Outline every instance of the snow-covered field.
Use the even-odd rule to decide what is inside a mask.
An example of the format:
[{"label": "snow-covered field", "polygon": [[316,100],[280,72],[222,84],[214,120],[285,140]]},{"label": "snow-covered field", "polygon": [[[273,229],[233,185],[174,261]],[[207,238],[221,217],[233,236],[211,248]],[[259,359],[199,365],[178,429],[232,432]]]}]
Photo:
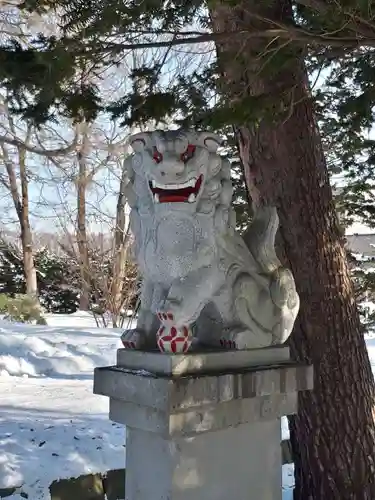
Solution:
[{"label": "snow-covered field", "polygon": [[[108,399],[92,395],[92,376],[94,367],[115,364],[116,349],[120,346],[120,332],[112,329],[98,329],[90,314],[80,312],[72,315],[47,315],[48,326],[31,326],[0,321],[0,488],[19,486],[21,492],[26,493],[31,500],[45,500],[49,499],[48,488],[52,481],[61,478],[76,477],[81,474],[119,468],[125,466],[125,432],[123,427],[110,422],[108,418]],[[284,500],[292,500],[293,466],[283,466]],[[371,363],[375,366],[375,338],[367,340]],[[289,437],[285,420],[283,426],[283,438]],[[17,500],[22,497],[16,493],[8,499]]]},{"label": "snow-covered field", "polygon": [[[31,500],[45,500],[49,498],[48,487],[53,480],[72,477],[91,472],[104,472],[111,469],[125,466],[125,432],[123,427],[110,422],[108,418],[108,399],[92,395],[92,376],[94,367],[115,363],[116,349],[120,346],[119,333],[111,329],[98,329],[92,317],[84,313],[78,313],[68,316],[47,316],[48,327],[11,324],[0,320],[0,488],[19,486],[23,492],[28,494]],[[8,500],[22,498],[15,495]]]}]

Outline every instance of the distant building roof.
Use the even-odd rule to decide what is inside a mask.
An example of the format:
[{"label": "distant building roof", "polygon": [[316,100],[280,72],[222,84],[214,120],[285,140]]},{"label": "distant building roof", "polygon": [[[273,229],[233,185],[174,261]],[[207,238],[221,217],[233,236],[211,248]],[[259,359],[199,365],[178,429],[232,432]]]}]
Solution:
[{"label": "distant building roof", "polygon": [[347,244],[348,248],[354,253],[364,255],[364,256],[375,257],[375,234],[363,234],[365,235],[357,234],[356,234],[346,236]]}]

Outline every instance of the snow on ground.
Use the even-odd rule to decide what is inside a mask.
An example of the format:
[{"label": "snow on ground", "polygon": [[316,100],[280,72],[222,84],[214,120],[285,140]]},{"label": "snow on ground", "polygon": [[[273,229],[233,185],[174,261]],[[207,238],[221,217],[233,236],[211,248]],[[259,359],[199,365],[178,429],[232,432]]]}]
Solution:
[{"label": "snow on ground", "polygon": [[125,431],[123,427],[108,421],[108,399],[92,394],[92,376],[94,367],[115,363],[116,350],[120,345],[119,332],[112,329],[98,329],[91,315],[79,313],[67,316],[47,316],[48,327],[17,324],[0,321],[0,488],[19,486],[33,500],[48,500],[48,484],[59,478],[76,477],[82,473],[101,472],[125,466]]},{"label": "snow on ground", "polygon": [[[91,379],[93,370],[96,366],[112,364],[115,362],[116,349],[120,346],[120,335],[119,330],[97,328],[93,319],[89,314],[76,314],[68,316],[47,315],[48,327],[9,323],[4,321],[0,321],[0,375],[60,378],[81,379]],[[64,320],[70,322],[64,325]]]},{"label": "snow on ground", "polygon": [[[108,421],[108,399],[92,394],[92,377],[94,367],[115,364],[116,349],[121,346],[119,330],[97,328],[94,319],[90,314],[81,312],[70,315],[47,315],[48,326],[34,326],[10,323],[0,320],[0,488],[17,486],[33,500],[45,500],[49,499],[48,488],[51,482],[60,478],[76,477],[81,474],[104,471],[125,466],[125,431],[123,427]],[[283,500],[292,500],[292,489],[294,481],[292,464],[283,467]],[[371,362],[375,367],[375,335],[366,338]],[[287,439],[289,435],[286,419],[282,420],[282,438]],[[15,500],[21,498],[18,493],[8,498]]]},{"label": "snow on ground", "polygon": [[49,484],[55,479],[75,477],[81,474],[93,472],[103,472],[110,469],[123,467],[125,463],[125,436],[123,427],[109,422],[107,405],[103,398],[92,396],[91,381],[80,380],[26,379],[17,380],[13,378],[6,382],[0,382],[0,487],[22,486],[22,490],[33,500],[45,499]]}]

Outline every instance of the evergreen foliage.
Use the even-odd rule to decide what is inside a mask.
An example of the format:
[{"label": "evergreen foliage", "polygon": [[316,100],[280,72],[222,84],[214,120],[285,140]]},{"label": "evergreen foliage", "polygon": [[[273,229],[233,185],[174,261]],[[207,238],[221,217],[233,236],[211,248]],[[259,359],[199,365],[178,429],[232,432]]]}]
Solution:
[{"label": "evergreen foliage", "polygon": [[35,263],[38,273],[38,279],[39,299],[41,304],[48,312],[57,313],[74,313],[78,308],[79,302],[78,298],[80,289],[79,282],[79,275],[76,267],[72,266],[67,257],[55,255],[46,249],[40,249],[35,256]]},{"label": "evergreen foliage", "polygon": [[[260,113],[274,113],[281,97],[265,95],[263,99],[239,100],[238,106],[227,106],[224,90],[217,87],[220,70],[215,61],[192,70],[180,70],[178,76],[172,84],[164,85],[166,55],[176,44],[196,45],[216,38],[209,30],[209,19],[203,1],[186,2],[179,0],[171,3],[151,0],[100,1],[24,0],[20,8],[41,13],[54,11],[59,20],[60,34],[47,37],[41,33],[25,47],[13,40],[7,40],[0,49],[0,81],[8,90],[18,111],[40,122],[59,112],[72,117],[93,119],[100,109],[107,109],[115,116],[121,116],[126,124],[147,122],[150,118],[161,121],[179,112],[183,121],[192,120],[195,124],[210,123],[216,128],[233,121],[256,121]],[[368,3],[357,0],[331,3],[296,0],[294,4],[294,18],[289,27],[267,21],[261,30],[264,36],[269,36],[268,52],[264,56],[264,70],[276,72],[287,63],[294,50],[307,50],[311,71],[322,71],[329,67],[329,90],[323,99],[327,110],[338,111],[340,125],[356,122],[357,129],[371,121],[371,103],[374,99],[370,83],[373,79],[373,50],[361,47],[374,46],[373,37],[375,32],[374,15]],[[160,55],[132,70],[128,77],[128,93],[111,103],[104,102],[95,83],[83,84],[75,78],[77,68],[92,62],[98,74],[106,67],[119,64],[128,50],[141,50],[157,47]],[[213,110],[212,99],[219,89],[222,93]],[[287,40],[283,49],[274,39],[278,37]],[[245,32],[228,36],[247,36]],[[348,140],[353,146],[354,134]],[[226,1],[235,7],[236,2]]]},{"label": "evergreen foliage", "polygon": [[[348,259],[355,292],[355,296],[357,301],[362,324],[364,332],[375,326],[375,309],[371,307],[371,303],[375,303],[375,262],[373,263],[374,267],[373,268],[369,258],[365,258],[362,256],[355,255],[347,249]],[[369,267],[365,266],[370,263]]]},{"label": "evergreen foliage", "polygon": [[375,228],[375,199],[374,192],[375,140],[372,130],[374,118],[375,95],[372,82],[374,77],[375,55],[373,49],[360,49],[340,58],[328,67],[327,61],[323,68],[325,72],[324,85],[315,94],[318,117],[326,155],[331,172],[338,178],[339,191],[337,195],[337,200],[344,225],[348,225],[358,220],[371,228]]},{"label": "evergreen foliage", "polygon": [[224,147],[219,153],[230,161],[231,167],[231,173],[233,189],[233,194],[232,205],[236,214],[236,229],[242,234],[246,231],[251,221],[252,210],[251,209],[251,200],[247,190],[244,175],[244,170],[241,161],[239,157],[237,145],[234,137],[233,128],[227,127],[219,131],[222,136],[226,139]]},{"label": "evergreen foliage", "polygon": [[[38,287],[39,298],[41,306],[48,312],[55,313],[71,313],[76,311],[78,307],[79,283],[77,273],[71,265],[67,258],[55,256],[45,249],[35,253],[35,263],[37,271]],[[16,246],[3,239],[0,242],[0,294],[4,294],[8,296],[15,297],[26,293],[26,286],[23,269],[22,255]]]},{"label": "evergreen foliage", "polygon": [[31,297],[27,295],[18,294],[13,297],[5,296],[6,298],[4,305],[5,312],[4,319],[15,322],[26,323],[31,323],[39,325],[46,325],[47,323],[43,315],[42,310],[38,301],[35,297]]}]

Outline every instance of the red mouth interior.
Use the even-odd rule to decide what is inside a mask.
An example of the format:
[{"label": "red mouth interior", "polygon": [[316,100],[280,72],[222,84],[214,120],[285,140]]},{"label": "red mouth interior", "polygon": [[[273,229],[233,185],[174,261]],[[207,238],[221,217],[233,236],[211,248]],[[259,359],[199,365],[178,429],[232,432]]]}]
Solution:
[{"label": "red mouth interior", "polygon": [[202,184],[203,178],[201,174],[196,182],[195,187],[190,187],[179,189],[164,189],[156,187],[152,187],[152,183],[150,181],[149,185],[153,195],[158,194],[159,198],[159,203],[184,202],[188,202],[188,199],[191,194],[197,195],[199,191]]}]

